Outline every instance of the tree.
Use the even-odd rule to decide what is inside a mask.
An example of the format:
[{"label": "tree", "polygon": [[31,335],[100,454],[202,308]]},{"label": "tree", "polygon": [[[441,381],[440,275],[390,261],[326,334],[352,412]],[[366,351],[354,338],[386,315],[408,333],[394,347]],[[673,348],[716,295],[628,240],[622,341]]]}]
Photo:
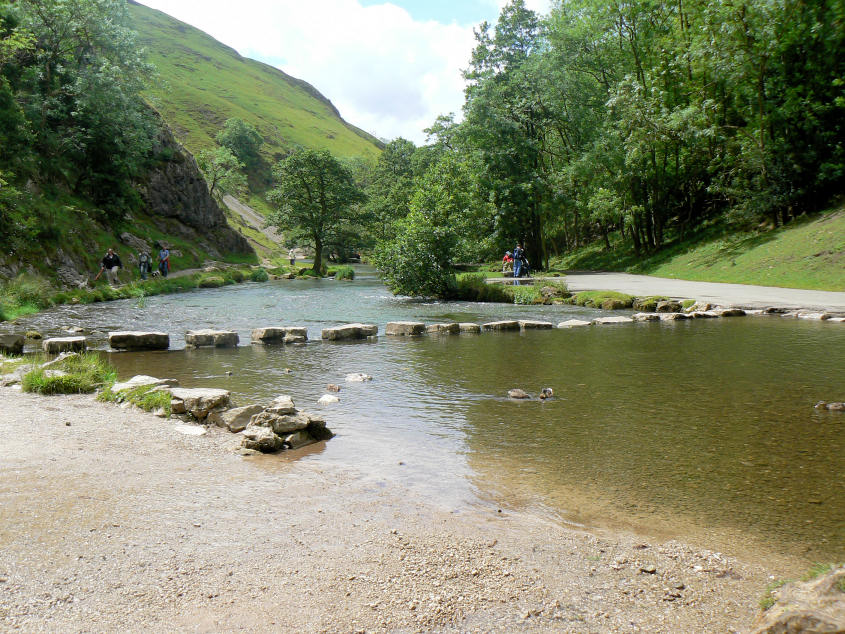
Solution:
[{"label": "tree", "polygon": [[278,207],[278,211],[270,217],[270,222],[281,230],[291,232],[294,239],[298,237],[308,240],[314,247],[314,272],[321,273],[324,246],[353,214],[355,205],[363,201],[364,197],[354,181],[351,170],[325,150],[299,149],[277,164],[273,170],[278,186],[268,193],[269,200]]},{"label": "tree", "polygon": [[213,196],[216,190],[232,193],[239,193],[247,187],[246,179],[242,171],[244,166],[231,151],[228,147],[219,147],[213,150],[202,150],[197,156],[198,165],[204,174],[209,185],[209,193]]},{"label": "tree", "polygon": [[215,136],[218,144],[229,149],[242,163],[251,168],[259,162],[259,150],[264,141],[260,134],[253,125],[239,118],[231,118],[226,120],[222,130]]}]

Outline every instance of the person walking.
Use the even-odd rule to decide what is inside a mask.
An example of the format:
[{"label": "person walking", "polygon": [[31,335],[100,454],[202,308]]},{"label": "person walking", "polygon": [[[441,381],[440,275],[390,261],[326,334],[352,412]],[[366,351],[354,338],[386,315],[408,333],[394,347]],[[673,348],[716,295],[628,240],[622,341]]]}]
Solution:
[{"label": "person walking", "polygon": [[169,250],[162,244],[158,254],[158,270],[161,276],[166,278],[170,270],[169,256],[170,254]]},{"label": "person walking", "polygon": [[139,263],[139,270],[140,276],[142,280],[146,280],[148,274],[152,271],[151,262],[151,257],[148,251],[142,251],[139,255],[138,261]]},{"label": "person walking", "polygon": [[118,285],[119,281],[117,277],[118,272],[122,265],[121,261],[118,255],[114,252],[113,248],[109,248],[106,255],[102,258],[100,271],[95,278],[95,282],[105,270],[108,282],[112,286]]},{"label": "person walking", "polygon": [[508,271],[513,271],[513,263],[514,261],[510,251],[506,251],[502,263],[502,272],[503,276],[506,276]]},{"label": "person walking", "polygon": [[513,252],[514,278],[518,278],[521,276],[524,256],[524,251],[520,243],[517,244]]},{"label": "person walking", "polygon": [[291,248],[289,251],[289,263],[292,268],[295,264],[296,259],[295,248]]}]

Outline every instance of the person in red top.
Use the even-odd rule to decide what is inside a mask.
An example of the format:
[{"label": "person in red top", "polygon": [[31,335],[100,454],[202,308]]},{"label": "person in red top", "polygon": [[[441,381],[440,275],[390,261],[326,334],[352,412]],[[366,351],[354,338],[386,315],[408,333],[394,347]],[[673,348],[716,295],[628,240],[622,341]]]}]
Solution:
[{"label": "person in red top", "polygon": [[502,272],[504,276],[507,271],[513,271],[513,258],[510,251],[506,251],[506,252],[503,258],[502,265]]}]

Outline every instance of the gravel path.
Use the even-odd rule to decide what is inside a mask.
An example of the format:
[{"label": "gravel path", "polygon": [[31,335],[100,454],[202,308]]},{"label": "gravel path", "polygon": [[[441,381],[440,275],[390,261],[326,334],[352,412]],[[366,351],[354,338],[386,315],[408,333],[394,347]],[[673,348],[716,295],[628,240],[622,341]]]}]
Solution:
[{"label": "gravel path", "polygon": [[134,410],[96,402],[87,396],[39,397],[0,387],[0,515],[0,630],[43,631],[447,631],[686,632],[743,631],[751,622],[769,570],[675,542],[650,543],[633,535],[603,535],[573,530],[529,515],[488,507],[447,509],[388,482],[375,482],[361,474],[322,464],[318,457],[296,461],[287,456],[240,457],[232,451],[238,437],[214,428],[201,437],[177,433],[174,424]]}]

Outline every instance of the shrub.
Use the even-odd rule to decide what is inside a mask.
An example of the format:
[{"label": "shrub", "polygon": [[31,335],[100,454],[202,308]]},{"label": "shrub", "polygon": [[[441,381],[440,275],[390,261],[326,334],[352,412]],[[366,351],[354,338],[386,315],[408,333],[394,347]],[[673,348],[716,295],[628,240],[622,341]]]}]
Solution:
[{"label": "shrub", "polygon": [[542,304],[542,297],[538,288],[534,286],[516,286],[511,289],[513,293],[513,303],[523,305],[533,304],[537,302],[538,298]]},{"label": "shrub", "polygon": [[243,282],[246,278],[246,273],[239,269],[234,269],[229,272],[229,275],[234,282],[239,283]]},{"label": "shrub", "polygon": [[511,288],[501,284],[487,284],[486,277],[483,273],[468,273],[457,276],[454,290],[451,298],[467,301],[480,302],[488,302],[509,303],[513,303],[513,293]]},{"label": "shrub", "polygon": [[340,280],[354,280],[355,272],[353,268],[349,266],[338,266],[329,270],[329,275],[334,274],[335,279]]},{"label": "shrub", "polygon": [[[26,392],[33,392],[44,394],[90,393],[103,386],[113,383],[116,377],[116,373],[113,367],[96,353],[84,353],[66,358],[61,362],[47,369],[39,367],[25,374],[22,380],[22,390]],[[57,370],[65,374],[51,376],[51,372]]]},{"label": "shrub", "polygon": [[264,268],[261,267],[254,269],[250,272],[250,280],[254,282],[265,282],[269,280],[269,276],[267,271]]},{"label": "shrub", "polygon": [[226,283],[222,276],[207,276],[199,279],[198,284],[199,288],[217,288],[221,287]]}]

